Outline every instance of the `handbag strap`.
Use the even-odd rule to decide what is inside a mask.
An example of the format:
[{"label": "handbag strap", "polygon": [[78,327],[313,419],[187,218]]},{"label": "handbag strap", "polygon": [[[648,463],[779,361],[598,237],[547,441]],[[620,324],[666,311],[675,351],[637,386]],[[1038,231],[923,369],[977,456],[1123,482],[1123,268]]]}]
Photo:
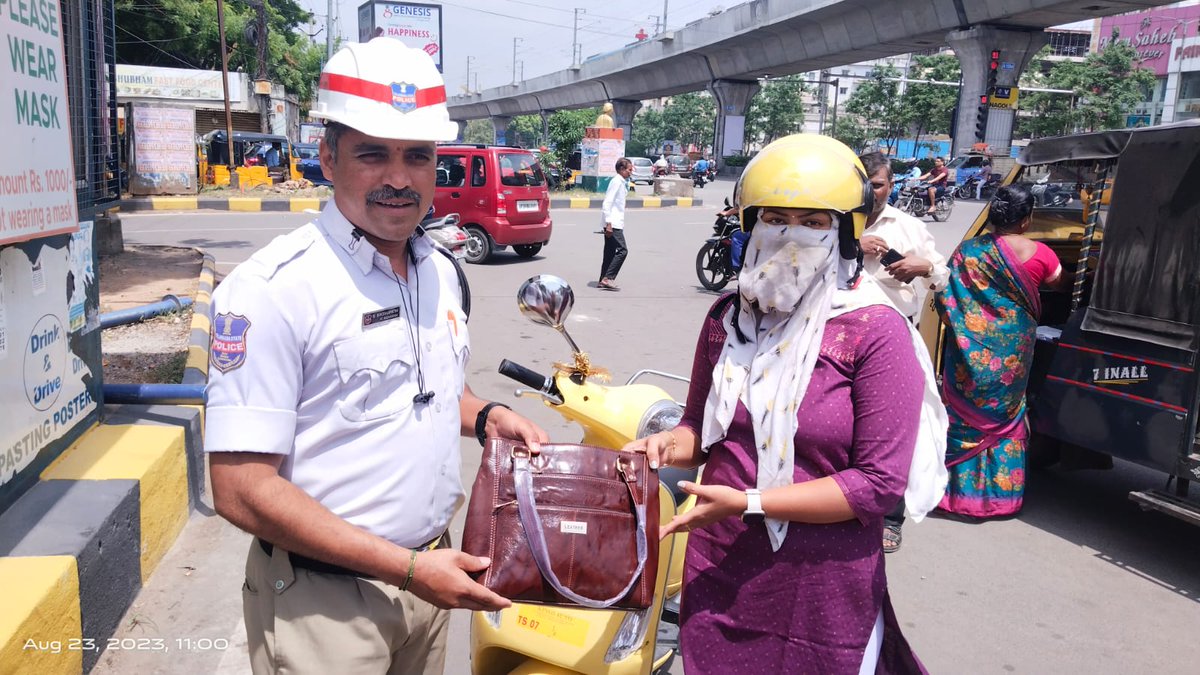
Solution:
[{"label": "handbag strap", "polygon": [[623,481],[630,493],[637,521],[637,533],[636,537],[638,564],[629,581],[621,591],[611,598],[600,600],[584,597],[565,587],[553,571],[532,486],[532,477],[528,453],[514,453],[514,483],[520,520],[536,563],[543,576],[559,594],[582,606],[599,609],[610,607],[628,594],[643,572],[647,558],[646,505],[637,502],[633,489],[623,471],[620,472]]}]

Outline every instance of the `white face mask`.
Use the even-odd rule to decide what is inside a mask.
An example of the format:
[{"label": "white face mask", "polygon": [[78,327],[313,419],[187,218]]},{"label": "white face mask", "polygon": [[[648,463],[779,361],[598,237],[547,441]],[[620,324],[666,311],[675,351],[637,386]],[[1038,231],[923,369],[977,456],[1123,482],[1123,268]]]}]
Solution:
[{"label": "white face mask", "polygon": [[747,245],[744,266],[739,275],[739,293],[763,312],[792,312],[811,289],[822,282],[835,268],[837,229],[818,230],[803,226],[769,225],[760,222],[755,226]]}]

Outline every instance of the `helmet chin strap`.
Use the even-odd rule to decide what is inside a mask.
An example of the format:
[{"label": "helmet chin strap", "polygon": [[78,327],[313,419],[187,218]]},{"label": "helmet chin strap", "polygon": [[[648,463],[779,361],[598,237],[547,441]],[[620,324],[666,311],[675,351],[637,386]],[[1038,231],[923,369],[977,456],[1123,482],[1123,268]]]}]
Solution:
[{"label": "helmet chin strap", "polygon": [[863,268],[863,252],[858,240],[854,236],[855,229],[853,212],[838,214],[839,255],[844,260],[851,260],[856,261],[856,267],[848,282],[850,288],[855,288]]}]

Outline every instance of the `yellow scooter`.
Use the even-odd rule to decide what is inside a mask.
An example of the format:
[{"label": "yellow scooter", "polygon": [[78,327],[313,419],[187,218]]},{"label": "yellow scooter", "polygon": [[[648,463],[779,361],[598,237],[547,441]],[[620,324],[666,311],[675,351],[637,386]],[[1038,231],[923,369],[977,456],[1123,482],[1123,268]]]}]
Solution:
[{"label": "yellow scooter", "polygon": [[[649,609],[638,612],[518,604],[499,612],[476,612],[472,618],[471,643],[472,672],[478,675],[563,675],[575,673],[616,675],[666,673],[678,650],[678,598],[681,587],[686,534],[675,534],[660,542],[655,601]],[[543,274],[527,280],[517,292],[520,311],[536,323],[553,328],[565,337],[574,353],[574,365],[556,364],[555,373],[549,377],[504,359],[498,371],[529,388],[516,390],[516,396],[538,396],[546,405],[583,428],[582,443],[616,449],[637,438],[675,427],[684,409],[659,387],[635,382],[644,375],[655,375],[687,382],[686,378],[650,370],[639,371],[622,386],[607,386],[597,382],[605,373],[593,367],[563,327],[574,302],[574,292],[563,279]],[[660,473],[660,522],[664,524],[694,504],[694,497],[670,489],[681,479],[696,480],[696,472],[665,468]]]}]

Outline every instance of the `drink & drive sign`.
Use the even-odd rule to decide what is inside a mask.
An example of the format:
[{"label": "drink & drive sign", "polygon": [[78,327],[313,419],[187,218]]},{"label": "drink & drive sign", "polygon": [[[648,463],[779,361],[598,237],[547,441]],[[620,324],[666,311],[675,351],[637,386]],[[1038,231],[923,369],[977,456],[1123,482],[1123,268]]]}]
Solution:
[{"label": "drink & drive sign", "polygon": [[59,2],[55,0],[0,0],[0,31],[4,36],[9,57],[0,63],[0,127],[7,131],[7,145],[0,157],[0,244],[24,241],[50,235],[74,232],[79,229],[68,113],[65,63]]}]

